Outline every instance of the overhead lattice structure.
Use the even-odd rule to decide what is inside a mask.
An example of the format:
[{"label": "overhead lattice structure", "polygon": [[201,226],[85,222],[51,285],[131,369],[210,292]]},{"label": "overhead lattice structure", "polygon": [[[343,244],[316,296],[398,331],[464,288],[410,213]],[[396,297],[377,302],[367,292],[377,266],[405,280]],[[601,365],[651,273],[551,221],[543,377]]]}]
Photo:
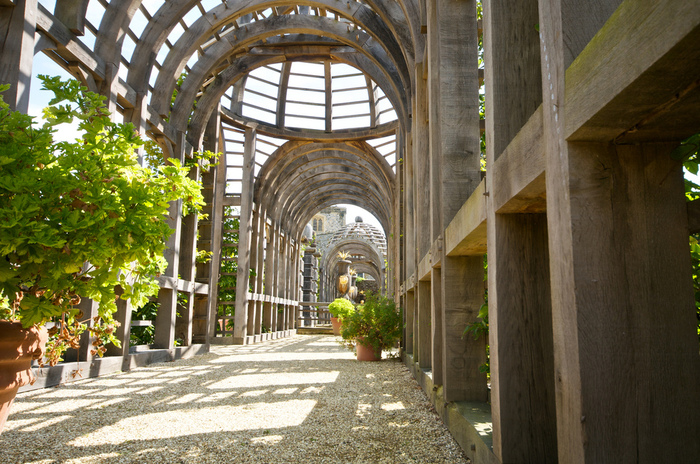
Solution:
[{"label": "overhead lattice structure", "polygon": [[[292,335],[298,325],[303,227],[323,208],[338,204],[356,204],[376,216],[386,236],[386,292],[402,306],[405,320],[401,354],[473,462],[696,462],[700,452],[700,372],[697,313],[687,238],[700,232],[700,203],[686,201],[679,143],[700,131],[700,6],[696,0],[482,0],[310,0],[293,3],[271,0],[0,0],[0,83],[11,84],[3,96],[13,108],[28,111],[33,76],[44,72],[45,57],[103,97],[114,118],[130,123],[169,157],[184,160],[200,149],[223,153],[217,167],[201,174],[209,218],[172,215],[167,274],[161,277],[153,344],[129,350],[131,308],[123,303],[118,314],[122,344],[101,360],[87,359],[94,373],[205,350],[213,343],[253,343]],[[485,330],[487,307],[489,335],[476,338],[464,328]],[[195,258],[204,251],[213,253],[208,264]],[[384,254],[380,245],[362,252]],[[490,361],[490,388],[483,366]]]}]

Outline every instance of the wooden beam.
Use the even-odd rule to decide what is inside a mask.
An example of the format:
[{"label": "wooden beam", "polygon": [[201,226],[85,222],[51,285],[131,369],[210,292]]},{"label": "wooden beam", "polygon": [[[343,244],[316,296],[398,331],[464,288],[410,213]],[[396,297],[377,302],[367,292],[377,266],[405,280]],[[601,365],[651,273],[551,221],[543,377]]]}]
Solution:
[{"label": "wooden beam", "polygon": [[525,213],[544,212],[546,208],[545,163],[545,154],[542,133],[542,107],[540,106],[509,144],[499,157],[490,166],[487,175],[491,180],[491,185],[487,194],[492,202],[495,213]]},{"label": "wooden beam", "polygon": [[[680,140],[696,132],[700,108],[697,97],[700,72],[700,12],[697,3],[673,0],[625,0],[566,71],[566,104],[568,109],[564,137],[570,140],[609,141],[622,137],[617,141],[634,142],[653,139]],[[675,116],[666,127],[658,129],[656,120],[681,101],[691,97],[696,101],[683,117]]]},{"label": "wooden beam", "polygon": [[77,61],[81,63],[94,74],[96,79],[102,81],[105,77],[105,64],[101,57],[95,54],[90,48],[85,45],[62,23],[51,14],[39,3],[36,18],[36,28],[44,33],[60,46],[58,53],[62,55],[68,61]]},{"label": "wooden beam", "polygon": [[486,254],[487,239],[486,218],[486,208],[487,198],[485,190],[485,183],[483,180],[457,213],[452,221],[445,230],[444,240],[445,254],[448,256],[474,256]]},{"label": "wooden beam", "polygon": [[10,88],[4,92],[4,101],[14,110],[27,113],[29,109],[29,100],[35,40],[35,23],[37,15],[37,0],[17,0],[16,5],[0,7],[0,83],[10,83]]}]

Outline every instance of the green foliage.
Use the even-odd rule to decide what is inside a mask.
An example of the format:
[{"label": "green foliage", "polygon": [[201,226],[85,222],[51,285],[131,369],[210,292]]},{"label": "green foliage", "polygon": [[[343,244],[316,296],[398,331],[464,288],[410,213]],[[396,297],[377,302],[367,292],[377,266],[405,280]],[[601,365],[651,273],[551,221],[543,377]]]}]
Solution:
[{"label": "green foliage", "polygon": [[[692,174],[697,175],[699,170],[700,137],[700,133],[697,133],[683,141],[671,154],[672,159],[682,162],[685,169]],[[689,201],[695,200],[700,198],[700,186],[686,178],[685,181],[685,187],[686,195]]]},{"label": "green foliage", "polygon": [[[155,325],[140,327],[132,327],[130,331],[130,346],[143,345],[149,345],[154,343]],[[146,320],[155,321],[160,304],[156,301],[149,301],[133,312],[132,315],[132,320]]]},{"label": "green foliage", "polygon": [[[150,168],[139,165],[135,149],[143,143],[131,124],[119,124],[112,121],[103,103],[104,97],[87,91],[78,82],[40,76],[46,88],[55,94],[44,112],[45,125],[37,127],[30,116],[12,111],[0,98],[0,292],[5,299],[1,317],[21,321],[26,328],[53,320],[62,320],[59,340],[72,345],[81,325],[79,310],[74,308],[82,295],[99,303],[97,327],[112,324],[117,298],[130,299],[135,307],[143,306],[159,289],[153,278],[163,272],[167,264],[162,255],[171,230],[167,223],[169,202],[182,198],[187,205],[197,210],[203,203],[199,184],[188,177],[188,170],[173,159]],[[72,142],[57,142],[52,135],[74,121],[78,122],[78,139]],[[64,337],[63,330],[72,327],[73,335]],[[108,342],[119,343],[107,330]],[[115,292],[118,287],[124,291],[119,298]]]},{"label": "green foliage", "polygon": [[[488,338],[489,332],[488,309],[488,290],[484,290],[484,301],[479,310],[476,321],[467,325],[463,332],[463,336],[471,335],[474,340],[478,340],[482,335]],[[479,367],[479,371],[483,373],[490,373],[490,361],[488,340],[487,339],[486,349],[487,361]],[[488,266],[487,255],[484,255],[483,259],[484,273],[484,281],[487,281],[488,277]]]},{"label": "green foliage", "polygon": [[690,245],[692,266],[694,291],[695,297],[696,312],[698,323],[697,331],[699,341],[700,343],[700,234],[690,235]]},{"label": "green foliage", "polygon": [[329,304],[328,309],[332,316],[338,318],[341,322],[351,314],[355,311],[355,307],[351,301],[345,298],[338,298]]},{"label": "green foliage", "polygon": [[341,335],[346,346],[350,349],[355,349],[356,342],[360,342],[364,345],[372,347],[377,357],[381,356],[382,350],[388,349],[396,345],[401,338],[403,317],[402,310],[396,308],[394,301],[374,293],[368,292],[366,301],[363,305],[359,305],[356,310],[343,319],[343,324],[341,328]]},{"label": "green foliage", "polygon": [[[683,163],[685,170],[697,176],[699,169],[700,155],[700,133],[697,133],[683,141],[671,154],[672,159]],[[700,234],[696,234],[689,237],[693,276],[693,282],[695,294],[695,301],[698,324],[697,330],[700,342],[700,247],[698,243],[700,239]],[[685,178],[685,191],[687,200],[692,201],[700,199],[700,186],[688,178]]]}]

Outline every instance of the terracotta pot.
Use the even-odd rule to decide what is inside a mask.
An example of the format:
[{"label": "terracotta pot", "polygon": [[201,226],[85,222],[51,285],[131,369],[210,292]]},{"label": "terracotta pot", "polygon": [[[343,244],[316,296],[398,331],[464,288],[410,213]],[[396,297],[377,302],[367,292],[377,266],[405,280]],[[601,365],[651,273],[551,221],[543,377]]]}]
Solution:
[{"label": "terracotta pot", "polygon": [[381,353],[376,357],[374,350],[371,346],[364,345],[359,342],[356,342],[357,360],[360,361],[377,361],[381,360]]},{"label": "terracotta pot", "polygon": [[331,322],[333,330],[333,334],[338,337],[340,334],[341,327],[341,323],[338,318],[334,317],[331,317]]},{"label": "terracotta pot", "polygon": [[25,385],[33,383],[35,379],[31,369],[32,360],[38,359],[43,355],[43,351],[48,338],[47,330],[43,327],[23,329],[21,323],[0,321],[0,433],[1,433],[10,410],[11,405],[19,388]]}]

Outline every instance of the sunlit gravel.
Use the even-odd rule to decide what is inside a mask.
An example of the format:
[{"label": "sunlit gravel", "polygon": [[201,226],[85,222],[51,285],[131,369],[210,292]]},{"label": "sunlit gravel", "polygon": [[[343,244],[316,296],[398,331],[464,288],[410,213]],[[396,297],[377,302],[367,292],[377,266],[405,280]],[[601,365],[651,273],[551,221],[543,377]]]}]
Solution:
[{"label": "sunlit gravel", "polygon": [[56,388],[32,391],[18,395],[4,431],[0,436],[0,463],[267,463],[467,463],[463,454],[404,365],[397,360],[387,359],[375,363],[359,362],[330,335],[297,336],[249,346],[213,346],[210,354],[170,363],[157,364],[95,379],[86,379]]}]

